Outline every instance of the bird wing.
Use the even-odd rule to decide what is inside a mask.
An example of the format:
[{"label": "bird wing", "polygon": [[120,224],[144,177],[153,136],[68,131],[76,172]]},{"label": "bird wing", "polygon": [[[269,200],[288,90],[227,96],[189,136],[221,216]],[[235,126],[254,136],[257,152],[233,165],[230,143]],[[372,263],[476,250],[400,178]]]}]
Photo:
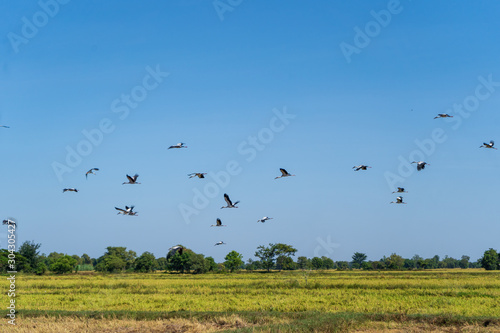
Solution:
[{"label": "bird wing", "polygon": [[114,208],[119,211],[126,212],[126,210],[116,207]]},{"label": "bird wing", "polygon": [[128,178],[129,182],[134,182],[134,179],[130,176],[127,174],[126,177]]},{"label": "bird wing", "polygon": [[216,222],[217,227],[218,226],[221,226],[222,224],[221,220],[218,218]]},{"label": "bird wing", "polygon": [[494,141],[492,139],[490,142],[491,146],[495,145],[494,144]]},{"label": "bird wing", "polygon": [[280,170],[283,176],[289,175],[288,174],[288,173],[285,169],[281,168],[280,169]]},{"label": "bird wing", "polygon": [[132,178],[135,183],[136,181],[139,176],[138,174],[135,174]]},{"label": "bird wing", "polygon": [[224,198],[226,202],[228,205],[228,206],[232,206],[233,205],[228,195],[226,194],[224,194]]}]

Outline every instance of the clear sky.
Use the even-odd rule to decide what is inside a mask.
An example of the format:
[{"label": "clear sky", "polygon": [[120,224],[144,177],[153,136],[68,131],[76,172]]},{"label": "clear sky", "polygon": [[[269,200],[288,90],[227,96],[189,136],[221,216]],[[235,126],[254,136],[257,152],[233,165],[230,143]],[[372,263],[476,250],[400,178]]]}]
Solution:
[{"label": "clear sky", "polygon": [[[140,254],[146,250],[163,257],[170,246],[180,243],[220,262],[231,249],[243,253],[245,261],[252,257],[258,245],[278,242],[290,244],[299,249],[297,256],[327,256],[336,260],[349,260],[355,251],[365,252],[372,261],[394,252],[405,257],[447,255],[457,258],[466,253],[475,261],[488,247],[499,248],[500,210],[498,203],[500,151],[478,148],[482,143],[500,139],[500,27],[498,2],[338,1],[127,1],[46,1],[0,2],[3,18],[0,23],[0,124],[11,128],[0,128],[1,181],[0,216],[17,218],[19,243],[29,239],[42,244],[41,252],[101,256],[107,246],[124,246]],[[426,160],[430,165],[420,172],[405,169],[403,160]],[[136,205],[137,217],[116,215],[115,206]],[[395,186],[405,186],[404,205],[393,205]],[[238,209],[223,209],[223,193],[228,193],[234,201],[241,200]],[[139,174],[140,185],[122,185],[126,174]],[[204,180],[187,178],[190,172],[211,172]],[[281,167],[297,176],[275,180]],[[362,163],[373,167],[365,171],[354,172],[351,167]],[[186,142],[187,149],[166,149],[177,142]],[[101,170],[85,180],[85,172],[94,166]],[[64,187],[77,187],[79,193],[61,193]],[[439,113],[450,113],[454,118],[432,119]],[[255,222],[264,215],[275,218],[263,224]],[[210,228],[220,217],[226,228]],[[214,198],[198,198],[204,191]],[[221,239],[228,245],[213,247]],[[68,150],[80,155],[67,158]],[[5,232],[0,245],[5,248]],[[219,173],[219,184],[212,176]]]}]

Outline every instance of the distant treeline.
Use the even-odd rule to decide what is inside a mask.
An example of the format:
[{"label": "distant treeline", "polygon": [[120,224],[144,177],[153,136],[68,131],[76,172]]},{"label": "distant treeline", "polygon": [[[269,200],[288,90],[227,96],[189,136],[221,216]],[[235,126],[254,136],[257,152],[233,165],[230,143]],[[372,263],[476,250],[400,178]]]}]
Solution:
[{"label": "distant treeline", "polygon": [[409,270],[451,268],[484,268],[488,270],[500,270],[500,254],[492,248],[484,252],[484,256],[475,262],[471,262],[469,256],[463,255],[460,260],[446,256],[442,259],[437,255],[431,258],[425,258],[415,255],[411,258],[405,258],[394,253],[375,261],[369,261],[366,254],[358,252],[354,253],[351,261],[334,261],[326,256],[309,258],[302,256],[297,257],[296,261],[292,259],[297,251],[293,246],[281,243],[258,246],[254,256],[259,260],[249,259],[244,263],[242,255],[235,251],[231,251],[226,255],[224,263],[216,263],[212,257],[206,257],[180,245],[181,250],[171,251],[164,257],[156,258],[151,252],[145,252],[138,257],[136,252],[122,247],[107,247],[106,251],[100,258],[92,258],[86,254],[82,256],[53,252],[48,255],[39,253],[40,244],[26,240],[15,254],[15,267],[12,266],[12,255],[7,249],[0,249],[0,271],[4,273],[14,270],[27,273],[33,273],[41,275],[49,271],[59,274],[82,271],[90,271],[116,273],[121,272],[142,272],[163,271],[175,273],[190,273],[195,274],[233,272],[239,270],[253,271],[258,270],[317,270],[328,269],[347,270],[351,269],[374,270]]}]

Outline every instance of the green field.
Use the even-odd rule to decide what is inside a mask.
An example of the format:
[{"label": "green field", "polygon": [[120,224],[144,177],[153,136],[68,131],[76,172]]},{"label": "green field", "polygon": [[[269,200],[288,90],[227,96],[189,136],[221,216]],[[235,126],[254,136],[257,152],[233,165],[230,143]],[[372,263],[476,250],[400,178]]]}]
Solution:
[{"label": "green field", "polygon": [[[18,324],[20,330],[24,321],[35,322],[39,320],[55,317],[80,318],[94,318],[102,321],[115,320],[146,320],[155,322],[159,319],[170,321],[181,320],[202,325],[220,320],[238,323],[232,326],[217,325],[200,331],[226,329],[244,331],[315,331],[322,332],[355,330],[379,322],[410,323],[414,325],[463,326],[471,325],[476,329],[499,329],[500,307],[500,272],[468,269],[463,270],[406,271],[396,272],[337,271],[291,272],[183,275],[161,273],[104,275],[88,274],[35,276],[29,275],[19,276],[17,283]],[[6,304],[8,298],[2,293],[2,304]],[[198,331],[192,327],[181,331]]]}]

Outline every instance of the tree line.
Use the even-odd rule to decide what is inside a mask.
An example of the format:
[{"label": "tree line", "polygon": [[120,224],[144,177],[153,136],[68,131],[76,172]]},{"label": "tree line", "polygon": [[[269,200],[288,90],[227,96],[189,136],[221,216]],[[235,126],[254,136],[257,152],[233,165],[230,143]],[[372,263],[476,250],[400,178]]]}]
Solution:
[{"label": "tree line", "polygon": [[[39,253],[41,245],[31,241],[25,241],[16,253],[16,268],[17,272],[33,273],[41,275],[49,271],[59,274],[82,271],[90,271],[114,273],[125,272],[141,272],[164,271],[174,273],[190,273],[195,274],[232,272],[240,270],[254,271],[289,270],[321,270],[328,269],[347,270],[351,269],[374,270],[403,270],[453,268],[484,268],[488,270],[500,270],[500,253],[491,248],[484,252],[483,256],[475,262],[471,262],[469,256],[464,255],[459,259],[446,256],[442,259],[437,255],[431,258],[425,258],[415,255],[411,258],[405,258],[394,253],[375,261],[367,260],[366,253],[354,252],[351,261],[334,261],[326,256],[309,258],[302,256],[293,259],[297,250],[291,245],[280,243],[259,246],[254,255],[257,259],[250,258],[245,263],[241,254],[235,251],[230,251],[225,257],[223,263],[218,263],[210,256],[206,257],[182,246],[183,250],[168,253],[165,257],[156,257],[151,253],[147,251],[138,256],[136,252],[123,247],[107,247],[105,253],[98,258],[91,258],[87,253],[80,256],[54,252],[48,255]],[[0,272],[5,273],[12,269],[8,267],[9,253],[6,249],[0,249]]]}]

